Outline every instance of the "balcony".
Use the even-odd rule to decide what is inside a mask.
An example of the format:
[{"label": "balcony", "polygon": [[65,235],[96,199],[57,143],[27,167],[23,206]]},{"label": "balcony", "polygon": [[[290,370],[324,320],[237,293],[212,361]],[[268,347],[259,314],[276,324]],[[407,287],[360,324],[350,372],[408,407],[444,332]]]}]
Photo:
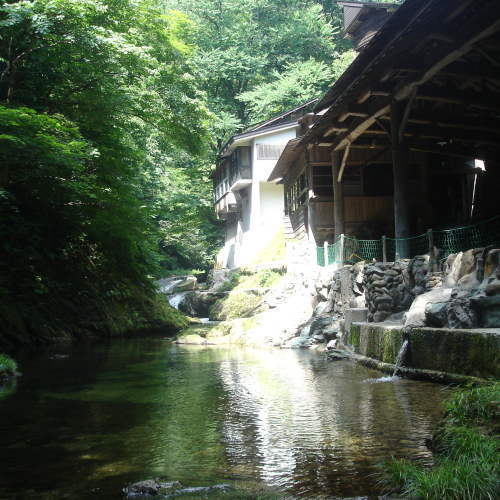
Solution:
[{"label": "balcony", "polygon": [[[219,211],[217,207],[221,204],[223,198],[229,193],[233,193],[234,204],[238,205],[234,193],[251,184],[252,180],[252,172],[250,160],[251,156],[249,147],[244,146],[238,148],[228,157],[224,158],[217,167],[214,177],[214,200],[217,212]],[[229,205],[233,204],[232,200]]]},{"label": "balcony", "polygon": [[228,191],[221,197],[215,202],[215,210],[217,219],[222,220],[226,220],[230,214],[237,213],[239,212],[240,208],[236,195],[232,191]]},{"label": "balcony", "polygon": [[252,179],[251,170],[250,166],[240,165],[235,168],[231,170],[231,175],[229,180],[230,190],[233,191],[237,191],[252,183]]}]

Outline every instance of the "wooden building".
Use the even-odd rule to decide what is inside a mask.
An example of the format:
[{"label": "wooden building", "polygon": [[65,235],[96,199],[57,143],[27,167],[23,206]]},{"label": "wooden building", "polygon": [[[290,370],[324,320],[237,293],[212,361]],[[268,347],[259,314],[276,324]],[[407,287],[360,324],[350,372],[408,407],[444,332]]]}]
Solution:
[{"label": "wooden building", "polygon": [[[301,221],[308,233],[316,238],[316,244],[339,234],[353,234],[361,238],[379,237],[383,234],[403,238],[422,233],[427,228],[439,228],[470,223],[499,213],[498,196],[500,185],[500,11],[499,0],[406,0],[371,38],[351,65],[314,108],[315,115],[302,122],[302,136],[289,142],[270,177],[284,183],[292,222],[296,229]],[[327,193],[328,185],[331,189],[330,200],[321,200]],[[295,217],[299,205],[305,215]],[[400,255],[405,256],[405,248],[400,248]],[[326,220],[327,230],[320,232]]]}]

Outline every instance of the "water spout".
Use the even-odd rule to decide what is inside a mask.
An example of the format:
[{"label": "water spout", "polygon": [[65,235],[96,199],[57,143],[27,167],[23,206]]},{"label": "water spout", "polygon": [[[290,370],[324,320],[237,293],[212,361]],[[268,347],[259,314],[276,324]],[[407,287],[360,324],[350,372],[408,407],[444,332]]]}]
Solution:
[{"label": "water spout", "polygon": [[398,371],[401,367],[408,347],[409,342],[406,338],[403,343],[399,351],[396,359],[394,371],[392,376],[394,377],[396,376]]}]

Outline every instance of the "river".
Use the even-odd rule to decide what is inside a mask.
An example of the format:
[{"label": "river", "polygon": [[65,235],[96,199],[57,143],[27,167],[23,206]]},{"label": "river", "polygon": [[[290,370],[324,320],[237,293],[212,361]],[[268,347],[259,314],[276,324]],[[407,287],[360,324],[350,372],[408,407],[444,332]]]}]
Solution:
[{"label": "river", "polygon": [[22,374],[14,391],[4,392],[0,405],[0,499],[119,499],[120,489],[130,482],[157,477],[178,480],[187,485],[231,484],[251,488],[261,485],[272,487],[288,494],[306,498],[321,495],[336,497],[378,494],[375,473],[378,464],[393,456],[430,461],[431,456],[424,444],[438,420],[447,390],[438,385],[401,379],[391,382],[372,383],[369,379],[381,377],[379,373],[348,361],[329,362],[321,355],[306,351],[213,347],[178,346],[165,339],[128,339],[95,344],[60,347],[19,357]]}]

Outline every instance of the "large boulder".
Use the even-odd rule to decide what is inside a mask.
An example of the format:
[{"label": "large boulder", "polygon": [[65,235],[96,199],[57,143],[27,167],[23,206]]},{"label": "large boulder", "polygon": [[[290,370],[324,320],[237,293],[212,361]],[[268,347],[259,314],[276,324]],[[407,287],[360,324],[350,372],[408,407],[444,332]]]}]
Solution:
[{"label": "large boulder", "polygon": [[210,308],[218,300],[225,297],[228,293],[220,292],[192,291],[186,293],[178,308],[183,312],[191,316],[204,317],[208,317]]},{"label": "large boulder", "polygon": [[173,288],[171,289],[171,293],[177,293],[187,291],[195,290],[197,285],[197,278],[194,276],[184,276],[186,277],[181,277],[178,279],[182,280],[175,284]]},{"label": "large boulder", "polygon": [[437,288],[417,296],[413,302],[409,310],[406,314],[404,324],[405,326],[416,327],[425,326],[426,322],[426,310],[428,304],[437,303],[447,303],[451,297],[452,289],[450,288]]}]

